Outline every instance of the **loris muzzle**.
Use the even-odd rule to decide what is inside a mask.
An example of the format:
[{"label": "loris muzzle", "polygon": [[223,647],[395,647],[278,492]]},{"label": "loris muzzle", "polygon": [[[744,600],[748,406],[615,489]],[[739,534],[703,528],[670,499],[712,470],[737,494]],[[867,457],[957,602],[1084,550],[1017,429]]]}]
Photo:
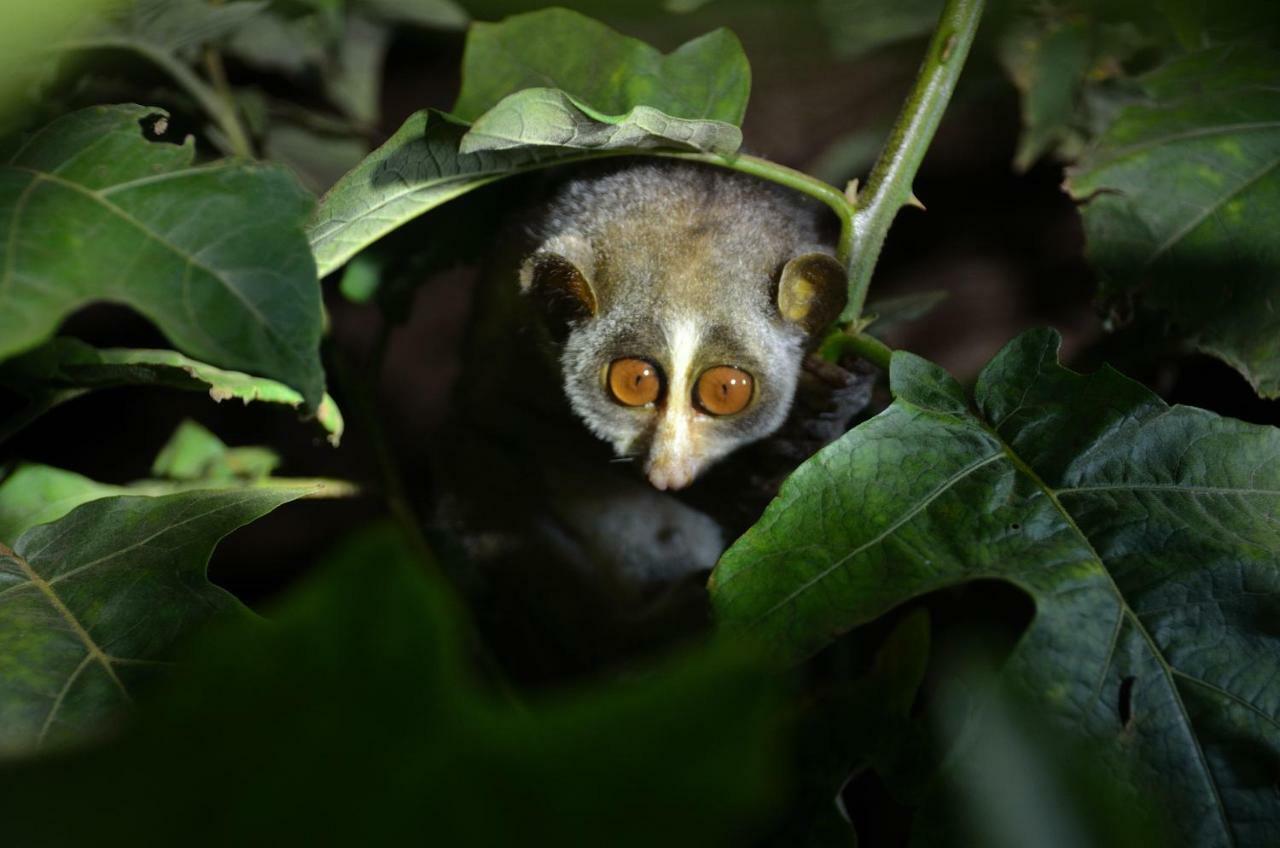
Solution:
[{"label": "loris muzzle", "polygon": [[837,318],[846,300],[846,274],[818,234],[818,212],[787,190],[755,178],[710,166],[673,162],[632,165],[605,175],[570,180],[553,196],[533,234],[537,248],[521,263],[520,287],[535,303],[558,344],[564,389],[573,410],[596,436],[610,443],[619,456],[640,459],[650,483],[658,489],[680,489],[733,450],[772,434],[787,418],[804,356],[819,332]]}]

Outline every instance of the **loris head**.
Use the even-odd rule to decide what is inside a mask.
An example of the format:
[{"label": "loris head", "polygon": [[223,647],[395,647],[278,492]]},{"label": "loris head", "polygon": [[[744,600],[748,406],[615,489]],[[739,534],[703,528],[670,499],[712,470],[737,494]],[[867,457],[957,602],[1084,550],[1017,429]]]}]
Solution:
[{"label": "loris head", "polygon": [[774,185],[709,166],[673,163],[634,165],[604,176],[570,181],[552,201],[536,235],[538,246],[522,265],[519,282],[562,343],[560,358],[565,391],[573,409],[595,435],[609,442],[619,455],[642,459],[648,480],[660,490],[687,486],[708,467],[737,448],[772,434],[785,420],[795,392],[801,361],[812,339],[838,316],[845,303],[846,273],[817,238],[816,211]]}]

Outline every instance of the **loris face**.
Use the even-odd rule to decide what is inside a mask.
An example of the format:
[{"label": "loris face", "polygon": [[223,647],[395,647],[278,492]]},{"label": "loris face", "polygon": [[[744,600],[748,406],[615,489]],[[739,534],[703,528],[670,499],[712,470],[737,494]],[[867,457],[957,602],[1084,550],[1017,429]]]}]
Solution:
[{"label": "loris face", "polygon": [[649,166],[631,168],[595,181],[573,184],[559,200],[559,225],[522,267],[521,284],[559,332],[564,390],[572,408],[594,434],[610,443],[619,456],[641,460],[648,479],[658,489],[681,489],[734,449],[772,434],[784,422],[794,396],[802,359],[813,335],[837,316],[844,304],[845,274],[833,257],[815,250],[803,208],[747,177],[688,166]]}]

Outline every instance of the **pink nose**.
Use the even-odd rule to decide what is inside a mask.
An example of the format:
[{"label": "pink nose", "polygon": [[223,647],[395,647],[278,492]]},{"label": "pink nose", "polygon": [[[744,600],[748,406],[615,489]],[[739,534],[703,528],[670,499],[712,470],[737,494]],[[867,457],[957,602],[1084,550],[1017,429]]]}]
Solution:
[{"label": "pink nose", "polygon": [[650,464],[647,470],[648,479],[657,490],[677,490],[687,487],[695,479],[696,471],[692,462],[684,461],[659,460]]}]

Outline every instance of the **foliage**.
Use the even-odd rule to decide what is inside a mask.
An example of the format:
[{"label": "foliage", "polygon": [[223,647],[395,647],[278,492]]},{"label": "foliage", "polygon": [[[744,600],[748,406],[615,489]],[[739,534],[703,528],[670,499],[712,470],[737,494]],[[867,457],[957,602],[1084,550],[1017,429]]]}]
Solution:
[{"label": "foliage", "polygon": [[[383,527],[348,542],[274,616],[271,630],[245,614],[207,634],[188,666],[119,740],[96,752],[0,769],[6,789],[0,805],[18,843],[75,844],[85,839],[114,845],[156,840],[221,846],[248,833],[276,841],[386,843],[430,837],[452,843],[548,845],[582,841],[615,845],[721,845],[763,821],[776,779],[778,726],[774,688],[746,656],[724,646],[689,652],[626,682],[539,698],[527,706],[505,703],[477,686],[464,665],[454,609],[436,581],[423,578],[422,567],[392,527]],[[70,793],[88,804],[76,816],[54,815],[57,799]],[[128,814],[140,791],[156,815]],[[219,815],[210,818],[206,804],[218,797]]]},{"label": "foliage", "polygon": [[1107,369],[1085,378],[1056,363],[1057,337],[1036,331],[1014,341],[985,368],[970,402],[951,377],[910,353],[895,353],[891,378],[896,403],[799,468],[758,524],[725,553],[712,577],[711,592],[722,622],[755,633],[787,655],[802,656],[911,598],[958,582],[984,578],[1006,579],[1031,595],[1037,614],[1004,671],[1050,716],[1109,743],[1108,750],[1132,772],[1139,793],[1169,794],[1175,827],[1195,844],[1269,844],[1279,834],[1280,806],[1269,785],[1251,781],[1280,743],[1274,716],[1280,693],[1268,668],[1280,647],[1262,621],[1275,614],[1280,540],[1272,517],[1280,506],[1280,433],[1184,407],[1170,407],[1141,386]]},{"label": "foliage", "polygon": [[[91,299],[124,302],[148,316],[180,348],[215,365],[257,372],[297,388],[310,409],[319,405],[325,383],[318,350],[322,316],[314,264],[299,228],[312,206],[309,196],[280,168],[231,161],[192,168],[194,143],[175,145],[146,139],[142,123],[155,112],[140,106],[114,106],[74,112],[20,141],[0,168],[0,226],[7,235],[0,256],[4,272],[0,295],[0,357],[13,356],[50,338],[62,318]],[[48,228],[49,219],[62,222],[59,228]]]},{"label": "foliage", "polygon": [[[911,843],[1271,845],[1280,840],[1277,600],[1280,596],[1280,432],[1164,400],[1108,367],[1083,377],[1060,364],[1053,331],[1021,334],[988,364],[971,393],[937,366],[866,335],[946,306],[939,291],[862,304],[878,252],[946,108],[983,12],[980,0],[814,2],[836,55],[847,58],[932,33],[919,78],[865,185],[844,190],[740,150],[752,72],[737,37],[721,27],[665,52],[575,12],[548,8],[467,29],[460,91],[449,112],[425,102],[379,147],[384,68],[394,36],[408,28],[452,32],[468,18],[451,0],[138,1],[89,15],[72,31],[45,30],[45,46],[0,94],[7,119],[32,131],[0,138],[0,384],[27,405],[0,425],[0,442],[83,393],[123,386],[167,387],[289,407],[318,423],[336,448],[346,425],[326,387],[326,360],[384,477],[379,493],[400,527],[378,526],[341,546],[264,620],[205,576],[214,547],[230,532],[297,498],[354,495],[346,481],[274,476],[283,459],[273,446],[229,446],[207,428],[186,420],[154,458],[148,479],[120,484],[33,462],[8,465],[0,489],[0,801],[17,843],[170,842],[225,844],[250,832],[278,840],[376,842],[429,833],[450,842],[729,843],[856,844],[844,802],[848,782],[873,775],[912,819]],[[715,643],[624,675],[538,696],[512,690],[440,575],[474,580],[446,533],[423,533],[371,398],[387,339],[377,341],[367,374],[326,330],[320,278],[341,272],[340,292],[356,303],[372,301],[388,268],[420,267],[387,235],[476,188],[537,169],[621,154],[681,157],[769,179],[828,203],[837,215],[854,298],[821,352],[832,361],[851,351],[888,367],[892,404],[798,467],[761,518],[722,557],[708,586],[720,633]],[[987,41],[1021,97],[1024,131],[1013,164],[1022,171],[1048,156],[1065,163],[1111,323],[1159,319],[1160,329],[1232,364],[1265,397],[1280,396],[1280,329],[1272,308],[1280,195],[1276,23],[1248,1],[1150,3],[1010,3],[989,18]],[[945,593],[994,582],[1012,585],[1035,609],[993,674],[941,666],[948,646],[927,610]],[[84,305],[121,303],[146,317],[175,349],[96,347],[58,332]],[[75,107],[102,54],[141,57],[163,80],[133,89],[155,104]],[[754,641],[801,671],[807,688],[795,698],[739,644]],[[449,254],[451,233],[473,225],[463,214],[412,248]]]}]

